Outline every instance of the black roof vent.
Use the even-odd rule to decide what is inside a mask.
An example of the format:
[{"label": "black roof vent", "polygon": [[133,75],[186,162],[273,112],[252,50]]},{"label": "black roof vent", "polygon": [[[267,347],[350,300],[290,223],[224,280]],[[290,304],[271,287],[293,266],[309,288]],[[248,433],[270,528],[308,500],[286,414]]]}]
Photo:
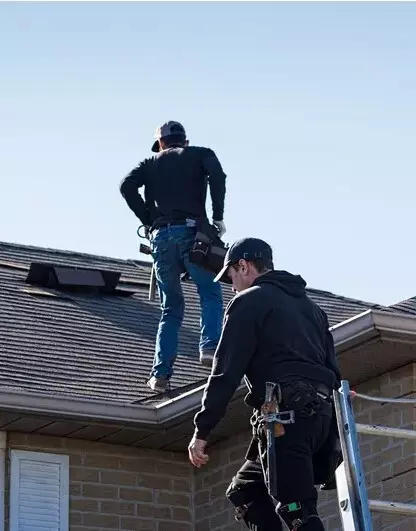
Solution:
[{"label": "black roof vent", "polygon": [[116,288],[122,273],[103,270],[83,268],[47,263],[32,262],[30,268],[26,281],[29,284],[67,291],[85,293],[120,294]]}]

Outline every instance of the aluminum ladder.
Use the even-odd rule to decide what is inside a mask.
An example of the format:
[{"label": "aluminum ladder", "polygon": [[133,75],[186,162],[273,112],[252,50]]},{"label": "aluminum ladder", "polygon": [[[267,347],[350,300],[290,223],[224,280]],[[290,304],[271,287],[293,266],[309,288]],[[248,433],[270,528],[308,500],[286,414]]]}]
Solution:
[{"label": "aluminum ladder", "polygon": [[[404,515],[416,517],[416,504],[374,500],[368,499],[364,472],[359,447],[357,433],[369,434],[399,438],[416,439],[416,431],[389,427],[355,423],[352,405],[352,398],[354,394],[350,389],[348,381],[343,380],[339,389],[334,391],[334,401],[343,457],[343,461],[336,470],[336,476],[338,504],[342,525],[344,531],[373,531],[371,512],[379,512]],[[384,403],[388,402],[412,404],[416,404],[416,399],[392,399],[371,397],[354,393],[359,397]]]}]

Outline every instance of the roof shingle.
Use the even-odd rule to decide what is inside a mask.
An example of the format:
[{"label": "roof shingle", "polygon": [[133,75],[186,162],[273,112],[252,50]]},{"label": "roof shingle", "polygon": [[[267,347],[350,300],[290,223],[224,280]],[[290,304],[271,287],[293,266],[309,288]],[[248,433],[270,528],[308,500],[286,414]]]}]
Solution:
[{"label": "roof shingle", "polygon": [[[160,314],[158,301],[148,301],[148,285],[150,277],[150,263],[117,259],[71,252],[6,243],[0,243],[0,386],[18,388],[27,391],[124,403],[147,400],[155,395],[145,385],[152,364],[155,338]],[[25,281],[31,261],[120,271],[127,287],[136,291],[132,296],[72,294],[30,287]],[[195,286],[190,282],[183,284],[186,308],[172,384],[173,389],[200,384],[208,377],[209,370],[201,366],[198,359],[199,321],[199,303]],[[309,289],[307,294],[327,312],[331,326],[371,308],[383,308],[377,305],[340,296],[324,291]],[[228,286],[223,286],[224,302],[228,302],[233,295]]]}]

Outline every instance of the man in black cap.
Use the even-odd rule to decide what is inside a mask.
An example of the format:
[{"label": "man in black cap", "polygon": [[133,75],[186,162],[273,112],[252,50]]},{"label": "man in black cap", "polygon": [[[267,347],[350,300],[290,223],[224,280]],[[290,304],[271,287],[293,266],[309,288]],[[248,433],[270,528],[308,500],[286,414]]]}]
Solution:
[{"label": "man in black cap", "polygon": [[[168,389],[177,352],[178,336],[184,313],[184,300],[180,280],[181,274],[187,272],[197,286],[201,305],[201,332],[199,346],[201,363],[210,367],[220,337],[223,312],[222,292],[219,284],[214,282],[214,274],[189,261],[189,254],[194,242],[197,228],[208,221],[205,205],[208,185],[212,201],[213,224],[217,229],[219,239],[226,231],[223,219],[226,176],[215,153],[210,148],[189,146],[184,127],[179,122],[169,121],[157,129],[152,149],[156,155],[143,161],[122,180],[120,190],[128,205],[144,226],[150,241],[155,271],[161,302],[162,313],[156,340],[154,361],[148,384],[152,390],[163,392]],[[144,186],[145,201],[137,190]]]},{"label": "man in black cap", "polygon": [[[194,435],[188,447],[190,461],[198,468],[209,460],[205,450],[209,435],[225,414],[228,404],[244,376],[249,392],[244,401],[253,409],[254,436],[243,465],[232,480],[226,494],[235,507],[238,518],[242,518],[250,529],[261,531],[281,530],[281,517],[291,530],[310,531],[323,531],[324,527],[317,513],[317,496],[313,458],[326,442],[331,428],[333,411],[330,400],[333,390],[340,385],[340,376],[326,314],[307,295],[303,278],[284,271],[274,270],[272,250],[266,242],[255,238],[245,238],[234,243],[228,250],[223,268],[215,279],[231,283],[237,293],[226,309],[221,339],[216,351],[210,377],[205,388],[200,411],[196,414]],[[281,411],[282,417],[277,416],[273,432],[275,467],[267,477],[266,441],[264,409],[271,401],[266,398],[266,382],[271,382],[276,392],[274,413]],[[268,479],[274,476],[274,485],[270,485]],[[288,425],[279,421],[288,420]]]}]

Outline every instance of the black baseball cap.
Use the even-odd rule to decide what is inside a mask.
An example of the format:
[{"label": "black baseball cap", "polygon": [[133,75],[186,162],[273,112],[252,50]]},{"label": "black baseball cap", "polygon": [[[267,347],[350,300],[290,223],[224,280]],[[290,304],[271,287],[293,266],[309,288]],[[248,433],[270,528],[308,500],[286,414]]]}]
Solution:
[{"label": "black baseball cap", "polygon": [[156,153],[160,152],[159,139],[172,135],[182,135],[186,137],[186,133],[185,129],[182,124],[176,121],[168,121],[161,126],[157,128],[154,136],[155,140],[152,146],[151,150]]},{"label": "black baseball cap", "polygon": [[260,239],[251,237],[247,237],[236,241],[230,247],[225,255],[223,268],[221,270],[214,279],[215,282],[221,281],[223,282],[232,283],[227,274],[228,266],[238,263],[240,259],[249,260],[261,259],[265,262],[273,260],[273,256],[272,247],[264,241]]}]

